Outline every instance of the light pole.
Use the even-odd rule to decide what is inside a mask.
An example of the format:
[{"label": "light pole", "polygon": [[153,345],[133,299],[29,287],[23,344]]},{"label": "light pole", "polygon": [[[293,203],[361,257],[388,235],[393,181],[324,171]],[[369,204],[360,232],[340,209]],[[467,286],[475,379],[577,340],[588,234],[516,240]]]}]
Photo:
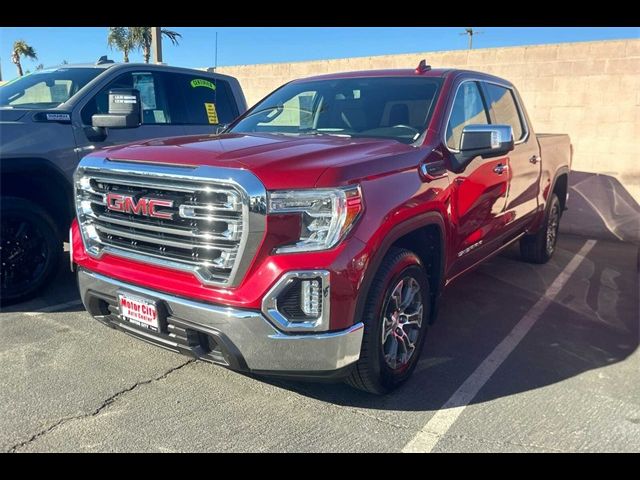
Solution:
[{"label": "light pole", "polygon": [[162,42],[161,33],[161,27],[151,27],[152,32],[152,44],[154,60],[155,63],[158,64],[162,63],[162,47],[161,40]]},{"label": "light pole", "polygon": [[473,47],[473,36],[478,34],[485,33],[483,32],[474,31],[472,27],[467,27],[469,28],[465,28],[465,32],[459,34],[462,35],[467,35],[468,37],[468,49],[472,49]]}]

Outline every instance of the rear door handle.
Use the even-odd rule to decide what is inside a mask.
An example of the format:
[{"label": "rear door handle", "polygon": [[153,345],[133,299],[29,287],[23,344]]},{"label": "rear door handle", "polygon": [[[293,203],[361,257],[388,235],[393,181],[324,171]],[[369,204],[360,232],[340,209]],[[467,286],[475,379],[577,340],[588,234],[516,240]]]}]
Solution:
[{"label": "rear door handle", "polygon": [[506,171],[508,170],[508,166],[507,165],[499,164],[494,167],[493,171],[498,174],[501,175]]}]

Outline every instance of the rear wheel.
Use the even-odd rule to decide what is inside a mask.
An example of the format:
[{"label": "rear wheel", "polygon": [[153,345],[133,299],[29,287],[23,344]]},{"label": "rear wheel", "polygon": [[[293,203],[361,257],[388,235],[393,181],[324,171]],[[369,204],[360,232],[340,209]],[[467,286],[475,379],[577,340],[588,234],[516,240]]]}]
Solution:
[{"label": "rear wheel", "polygon": [[544,223],[537,233],[524,236],[520,241],[520,249],[523,260],[533,263],[544,264],[552,257],[555,252],[561,215],[561,206],[558,198],[556,194],[552,192]]},{"label": "rear wheel", "polygon": [[1,203],[0,259],[1,263],[0,276],[0,303],[5,305],[26,300],[39,292],[57,271],[62,259],[62,245],[58,229],[49,214],[38,205],[28,200],[14,197],[3,197]]},{"label": "rear wheel", "polygon": [[419,258],[412,252],[406,249],[392,248],[385,257],[373,281],[368,296],[363,321],[365,326],[360,358],[347,381],[351,386],[374,394],[384,394],[396,388],[409,378],[418,361],[427,326],[430,293],[428,278]]}]

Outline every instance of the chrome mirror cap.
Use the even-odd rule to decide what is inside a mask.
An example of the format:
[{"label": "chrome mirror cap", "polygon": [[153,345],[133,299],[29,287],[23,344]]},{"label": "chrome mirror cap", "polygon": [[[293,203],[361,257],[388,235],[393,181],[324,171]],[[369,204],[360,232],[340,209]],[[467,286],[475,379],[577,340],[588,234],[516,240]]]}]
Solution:
[{"label": "chrome mirror cap", "polygon": [[463,152],[471,150],[502,150],[507,148],[511,151],[514,142],[513,135],[513,128],[509,125],[496,124],[490,125],[478,125],[472,124],[464,127],[462,132],[460,144],[460,150]]}]

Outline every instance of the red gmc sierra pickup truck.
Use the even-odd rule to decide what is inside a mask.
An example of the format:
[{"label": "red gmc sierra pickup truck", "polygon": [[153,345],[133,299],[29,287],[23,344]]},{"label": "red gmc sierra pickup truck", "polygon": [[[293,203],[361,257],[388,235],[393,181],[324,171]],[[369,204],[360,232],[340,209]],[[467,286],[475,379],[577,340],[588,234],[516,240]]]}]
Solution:
[{"label": "red gmc sierra pickup truck", "polygon": [[277,89],[218,134],[158,139],[105,149],[84,157],[75,173],[77,219],[71,227],[72,266],[77,272],[81,297],[88,312],[101,322],[157,345],[242,371],[305,378],[344,379],[353,386],[376,394],[386,393],[407,380],[418,361],[427,327],[434,320],[443,289],[459,276],[518,240],[523,260],[543,264],[554,254],[560,218],[565,207],[572,150],[568,135],[535,134],[516,88],[504,79],[470,70],[432,69],[422,61],[417,69],[370,71],[326,75],[293,81]]}]

